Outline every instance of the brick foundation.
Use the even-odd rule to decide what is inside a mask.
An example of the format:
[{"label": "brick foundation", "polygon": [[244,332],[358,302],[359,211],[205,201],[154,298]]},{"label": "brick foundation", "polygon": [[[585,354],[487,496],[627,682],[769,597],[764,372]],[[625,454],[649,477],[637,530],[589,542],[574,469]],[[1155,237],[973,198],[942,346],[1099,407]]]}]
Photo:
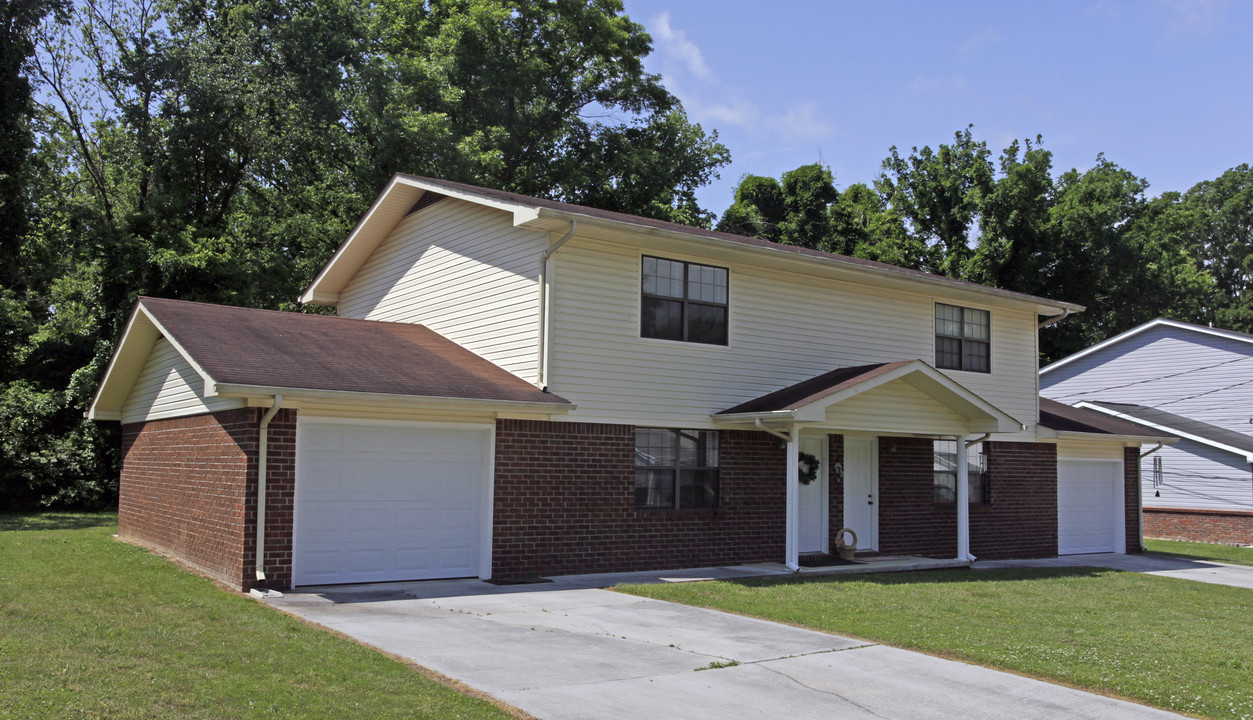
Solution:
[{"label": "brick foundation", "polygon": [[[261,409],[247,408],[194,416],[123,425],[122,462],[119,492],[119,538],[171,555],[211,577],[241,590],[255,585],[254,560],[257,443]],[[294,487],[295,411],[283,410],[270,423],[267,475],[267,529],[267,587],[286,588],[290,582],[292,505]]]},{"label": "brick foundation", "polygon": [[721,433],[721,506],[715,510],[637,510],[634,505],[634,426],[620,425],[504,420],[497,422],[493,575],[498,578],[688,567],[782,560],[784,552],[785,454],[777,438],[763,432],[725,431]]},{"label": "brick foundation", "polygon": [[971,554],[981,559],[1035,558],[1056,556],[1058,547],[1057,464],[1056,445],[1039,443],[1003,442],[985,442],[984,449],[987,466],[988,502],[970,506],[970,536]]},{"label": "brick foundation", "polygon": [[1198,542],[1253,545],[1253,512],[1174,508],[1153,508],[1145,507],[1143,512],[1145,537]]}]

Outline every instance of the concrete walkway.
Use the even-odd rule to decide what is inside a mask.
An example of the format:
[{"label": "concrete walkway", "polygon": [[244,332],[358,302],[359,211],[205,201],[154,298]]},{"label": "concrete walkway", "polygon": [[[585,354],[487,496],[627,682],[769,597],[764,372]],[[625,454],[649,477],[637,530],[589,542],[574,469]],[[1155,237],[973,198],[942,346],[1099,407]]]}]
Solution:
[{"label": "concrete walkway", "polygon": [[732,719],[737,718],[837,718],[855,720],[866,718],[1074,718],[1117,719],[1182,717],[1142,706],[989,669],[770,622],[598,589],[608,583],[743,576],[747,569],[726,568],[676,572],[560,578],[551,583],[500,587],[474,580],[440,581],[312,588],[264,602],[413,661],[486,692],[533,715],[550,720],[647,717]]},{"label": "concrete walkway", "polygon": [[1114,554],[1086,554],[1027,560],[977,561],[972,566],[975,570],[1014,567],[1101,567],[1231,586],[1253,589],[1253,566],[1246,566],[1149,554],[1126,555]]}]

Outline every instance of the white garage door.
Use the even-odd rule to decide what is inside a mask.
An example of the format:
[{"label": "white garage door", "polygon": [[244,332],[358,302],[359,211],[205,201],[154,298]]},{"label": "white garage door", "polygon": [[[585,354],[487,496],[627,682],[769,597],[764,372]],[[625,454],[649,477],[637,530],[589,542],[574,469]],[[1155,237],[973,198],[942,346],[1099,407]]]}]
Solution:
[{"label": "white garage door", "polygon": [[293,552],[293,585],[304,585],[479,576],[483,511],[487,504],[487,430],[423,426],[415,424],[300,419],[298,429]]},{"label": "white garage door", "polygon": [[1123,525],[1122,465],[1121,461],[1065,459],[1058,459],[1058,510],[1059,554],[1124,552],[1125,541],[1120,542]]}]

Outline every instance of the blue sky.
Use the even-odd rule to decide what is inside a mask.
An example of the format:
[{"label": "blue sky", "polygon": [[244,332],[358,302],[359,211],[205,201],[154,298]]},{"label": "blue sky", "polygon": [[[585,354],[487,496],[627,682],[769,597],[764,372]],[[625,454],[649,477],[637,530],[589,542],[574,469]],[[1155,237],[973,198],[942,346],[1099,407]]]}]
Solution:
[{"label": "blue sky", "polygon": [[996,154],[1013,139],[1044,136],[1044,146],[1054,152],[1055,171],[1091,167],[1098,153],[1151,182],[1150,194],[1186,189],[1241,163],[1253,162],[1253,1],[1183,0],[1005,2],[771,2],[731,0],[624,0],[627,14],[650,31],[655,51],[645,62],[683,102],[690,119],[718,132],[732,154],[732,164],[699,195],[702,206],[720,213],[729,205],[736,180],[745,173],[775,176],[800,165],[820,160],[833,168],[838,186],[873,181],[892,144],[906,154],[911,147],[944,143],[969,123]]}]

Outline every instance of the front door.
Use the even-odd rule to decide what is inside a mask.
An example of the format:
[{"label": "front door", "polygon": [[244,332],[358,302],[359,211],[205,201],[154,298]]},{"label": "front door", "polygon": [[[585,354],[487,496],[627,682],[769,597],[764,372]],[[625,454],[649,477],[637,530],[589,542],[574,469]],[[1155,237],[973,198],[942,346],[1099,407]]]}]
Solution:
[{"label": "front door", "polygon": [[798,552],[803,553],[828,553],[827,512],[827,459],[825,450],[827,437],[823,435],[814,437],[801,437],[800,442],[800,453],[811,455],[819,461],[818,471],[814,480],[808,484],[799,484],[798,506],[799,524]]},{"label": "front door", "polygon": [[877,438],[845,437],[844,441],[844,525],[854,531],[858,537],[857,545],[859,550],[878,550],[878,494]]}]

